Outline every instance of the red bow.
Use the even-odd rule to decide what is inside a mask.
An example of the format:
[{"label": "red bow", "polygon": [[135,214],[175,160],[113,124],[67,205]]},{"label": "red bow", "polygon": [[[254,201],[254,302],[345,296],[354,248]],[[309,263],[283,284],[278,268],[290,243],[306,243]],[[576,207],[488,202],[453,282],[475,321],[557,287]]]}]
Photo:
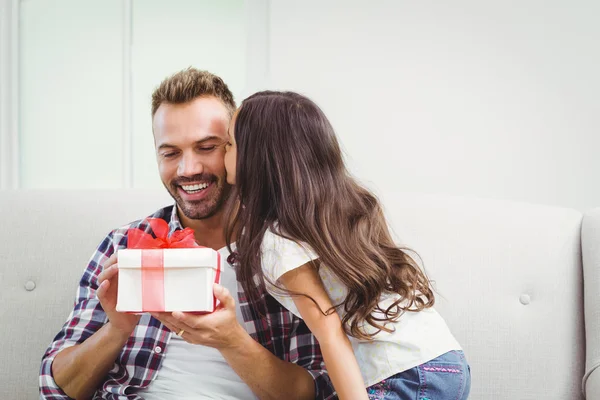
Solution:
[{"label": "red bow", "polygon": [[147,220],[156,237],[155,237],[141,229],[137,228],[128,229],[128,243],[127,248],[132,249],[152,249],[175,248],[186,248],[199,247],[194,238],[194,231],[190,228],[186,228],[182,230],[175,231],[171,237],[168,236],[169,230],[169,226],[165,220],[158,218],[148,218]]}]

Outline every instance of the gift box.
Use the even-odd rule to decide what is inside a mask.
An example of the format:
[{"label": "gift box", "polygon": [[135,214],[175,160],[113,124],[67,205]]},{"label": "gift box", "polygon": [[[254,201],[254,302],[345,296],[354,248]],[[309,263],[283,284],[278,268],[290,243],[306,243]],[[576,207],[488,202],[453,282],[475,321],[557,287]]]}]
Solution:
[{"label": "gift box", "polygon": [[213,283],[220,283],[221,267],[220,254],[215,250],[198,246],[195,242],[192,229],[176,231],[172,237],[167,237],[168,227],[165,221],[152,219],[148,222],[156,237],[147,232],[137,229],[128,230],[128,248],[118,250],[119,283],[117,297],[117,311],[134,313],[151,312],[170,312],[174,311],[193,312],[213,312],[216,306],[216,300],[213,293]]}]

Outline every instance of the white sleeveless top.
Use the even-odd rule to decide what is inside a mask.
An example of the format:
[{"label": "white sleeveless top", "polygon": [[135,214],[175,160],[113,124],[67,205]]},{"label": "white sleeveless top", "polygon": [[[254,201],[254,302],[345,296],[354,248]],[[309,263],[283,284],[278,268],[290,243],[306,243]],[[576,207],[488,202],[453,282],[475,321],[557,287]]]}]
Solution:
[{"label": "white sleeveless top", "polygon": [[[380,332],[369,341],[349,337],[364,380],[367,387],[377,383],[389,377],[422,364],[452,350],[461,350],[461,347],[451,333],[442,317],[432,307],[419,312],[405,312],[393,325],[394,333]],[[265,233],[262,245],[262,263],[265,276],[275,283],[282,275],[320,257],[306,244],[300,245],[269,230]],[[347,288],[326,266],[320,265],[319,274],[333,305],[343,303],[347,293]],[[292,297],[282,294],[267,283],[267,291],[285,307],[297,316],[301,317]],[[391,294],[380,298],[380,308],[385,309],[400,297],[396,294]],[[374,328],[365,324],[365,330],[375,332]]]}]

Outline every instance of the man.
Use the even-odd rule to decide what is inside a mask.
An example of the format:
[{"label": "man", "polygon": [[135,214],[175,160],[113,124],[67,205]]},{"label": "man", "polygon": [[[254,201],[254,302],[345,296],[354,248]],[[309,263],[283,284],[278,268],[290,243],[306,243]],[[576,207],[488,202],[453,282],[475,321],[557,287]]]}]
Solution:
[{"label": "man", "polygon": [[[268,308],[266,320],[249,304],[236,280],[234,268],[228,263],[223,271],[222,286],[215,284],[215,295],[222,304],[214,313],[202,316],[177,312],[135,315],[115,311],[118,280],[115,252],[127,245],[127,228],[150,229],[145,221],[138,221],[109,233],[96,250],[80,282],[74,310],[42,358],[40,384],[41,398],[52,399],[76,398],[170,400],[211,398],[226,399],[292,399],[335,398],[317,343],[305,324],[282,307],[271,297],[265,298]],[[175,205],[157,211],[152,217],[165,219],[171,232],[187,227],[194,228],[196,243],[220,251],[223,260],[230,258],[225,246],[223,205],[230,192],[225,175],[224,154],[228,125],[235,107],[232,94],[220,78],[207,72],[189,68],[164,80],[152,96],[153,131],[161,180],[175,201]],[[238,302],[229,293],[237,293]]]}]

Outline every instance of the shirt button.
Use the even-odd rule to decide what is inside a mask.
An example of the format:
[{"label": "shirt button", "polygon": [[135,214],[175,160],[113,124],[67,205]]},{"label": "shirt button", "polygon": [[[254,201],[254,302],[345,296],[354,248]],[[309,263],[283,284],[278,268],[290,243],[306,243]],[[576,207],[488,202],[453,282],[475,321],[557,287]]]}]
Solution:
[{"label": "shirt button", "polygon": [[154,352],[158,354],[160,354],[162,352],[162,348],[160,346],[156,346],[154,349]]}]

